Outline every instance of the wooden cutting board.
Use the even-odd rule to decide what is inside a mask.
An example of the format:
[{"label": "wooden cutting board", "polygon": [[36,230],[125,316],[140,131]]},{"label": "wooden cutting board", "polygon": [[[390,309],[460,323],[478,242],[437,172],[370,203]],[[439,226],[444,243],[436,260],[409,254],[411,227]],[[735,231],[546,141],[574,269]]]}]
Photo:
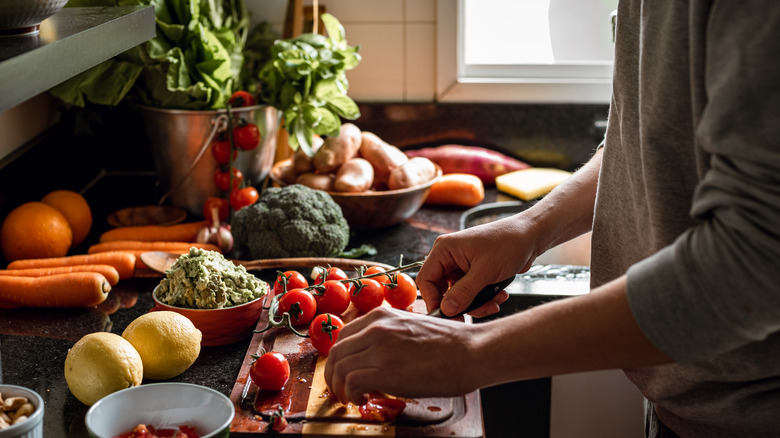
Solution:
[{"label": "wooden cutting board", "polygon": [[[230,397],[236,407],[236,415],[231,425],[231,436],[255,435],[265,433],[269,418],[281,406],[285,411],[289,426],[280,434],[335,437],[361,436],[388,437],[396,436],[411,437],[482,437],[484,433],[479,395],[477,391],[462,397],[403,399],[407,404],[404,413],[393,423],[380,423],[363,420],[360,416],[357,406],[350,404],[344,405],[331,397],[325,384],[323,374],[327,356],[319,356],[308,339],[299,337],[286,329],[276,328],[263,333],[254,333]],[[291,376],[282,391],[260,391],[249,377],[249,369],[253,360],[251,356],[262,350],[279,352],[286,356],[291,368]],[[267,327],[268,315],[265,309],[256,328],[261,329]],[[347,322],[356,316],[355,309],[350,307],[342,318]],[[424,303],[420,299],[412,308],[415,312],[424,313]]]}]

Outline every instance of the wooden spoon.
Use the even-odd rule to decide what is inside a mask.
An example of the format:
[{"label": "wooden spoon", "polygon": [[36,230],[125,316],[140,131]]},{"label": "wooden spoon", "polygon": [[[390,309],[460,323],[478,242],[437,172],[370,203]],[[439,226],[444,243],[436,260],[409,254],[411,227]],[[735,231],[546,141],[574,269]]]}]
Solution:
[{"label": "wooden spoon", "polygon": [[[301,267],[310,267],[312,268],[320,266],[325,267],[329,266],[336,267],[343,269],[355,269],[361,266],[378,266],[387,270],[395,268],[394,267],[383,263],[357,259],[313,257],[300,257],[296,258],[285,258],[253,260],[249,261],[241,260],[229,259],[232,263],[242,265],[248,270],[256,270]],[[181,254],[156,251],[142,253],[140,257],[143,262],[150,269],[163,274],[174,264]]]}]

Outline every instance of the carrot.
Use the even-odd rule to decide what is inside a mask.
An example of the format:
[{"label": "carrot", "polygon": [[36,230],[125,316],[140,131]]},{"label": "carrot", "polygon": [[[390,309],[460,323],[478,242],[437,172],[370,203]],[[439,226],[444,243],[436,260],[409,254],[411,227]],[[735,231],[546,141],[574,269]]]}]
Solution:
[{"label": "carrot", "polygon": [[484,200],[485,195],[483,181],[478,177],[472,174],[454,173],[442,175],[440,179],[433,183],[424,204],[433,205],[448,205],[466,207],[472,207],[477,205]]},{"label": "carrot", "polygon": [[165,241],[146,242],[142,241],[113,241],[94,244],[88,248],[88,253],[95,254],[107,251],[125,251],[134,254],[136,258],[135,265],[135,269],[149,269],[141,259],[140,255],[145,252],[155,251],[159,251],[183,254],[188,253],[191,247],[195,247],[217,252],[221,253],[221,249],[215,245],[207,243],[173,242]]},{"label": "carrot", "polygon": [[103,275],[95,272],[75,272],[39,277],[0,276],[0,299],[3,303],[34,307],[90,307],[98,305],[105,300],[112,287]]},{"label": "carrot", "polygon": [[96,272],[102,274],[107,280],[112,287],[119,282],[119,274],[116,268],[110,265],[75,265],[73,266],[65,266],[41,268],[18,269],[6,270],[0,270],[0,276],[16,276],[35,277],[46,276],[56,274],[75,272]]},{"label": "carrot", "polygon": [[213,251],[221,252],[220,248],[214,244],[204,243],[198,243],[175,241],[153,241],[153,242],[129,240],[123,240],[121,241],[115,241],[99,243],[91,245],[88,249],[89,254],[111,251],[127,251],[134,252],[139,251],[143,252],[154,251],[175,252],[180,251],[188,252],[191,247],[195,247]]},{"label": "carrot", "polygon": [[465,173],[479,176],[484,185],[491,186],[495,184],[495,177],[512,171],[524,169],[531,167],[527,163],[494,150],[481,147],[449,144],[440,146],[409,150],[405,150],[406,155],[410,157],[421,156],[427,157],[440,166],[444,174],[457,173]]},{"label": "carrot", "polygon": [[194,242],[199,231],[204,227],[208,225],[206,221],[197,221],[165,226],[152,225],[119,227],[103,232],[99,238],[99,242],[120,241],[134,240],[139,241],[167,241]]},{"label": "carrot", "polygon": [[86,254],[60,257],[33,259],[26,259],[16,260],[8,264],[7,269],[18,269],[41,268],[63,266],[88,265],[103,264],[113,266],[119,274],[120,279],[133,278],[136,261],[136,256],[130,252],[115,251],[96,254]]}]

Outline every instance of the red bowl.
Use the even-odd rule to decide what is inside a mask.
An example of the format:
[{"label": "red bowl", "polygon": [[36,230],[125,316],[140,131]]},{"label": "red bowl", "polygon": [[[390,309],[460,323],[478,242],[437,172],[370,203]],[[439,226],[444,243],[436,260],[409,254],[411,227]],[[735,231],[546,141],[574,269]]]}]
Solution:
[{"label": "red bowl", "polygon": [[217,346],[231,344],[242,340],[251,335],[261,314],[265,296],[256,299],[250,302],[237,306],[214,309],[193,309],[173,306],[160,302],[156,296],[157,287],[152,294],[156,305],[149,311],[169,310],[183,315],[190,319],[196,328],[202,332],[201,346]]}]

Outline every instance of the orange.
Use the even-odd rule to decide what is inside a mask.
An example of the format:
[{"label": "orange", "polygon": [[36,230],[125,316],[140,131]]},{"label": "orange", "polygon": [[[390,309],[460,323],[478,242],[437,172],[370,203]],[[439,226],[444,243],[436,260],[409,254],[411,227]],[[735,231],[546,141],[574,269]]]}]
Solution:
[{"label": "orange", "polygon": [[0,227],[0,248],[5,258],[9,262],[20,259],[55,257],[65,256],[72,244],[72,231],[65,216],[53,207],[41,202],[28,202],[17,207],[8,214]]},{"label": "orange", "polygon": [[53,207],[59,211],[64,215],[70,226],[73,234],[73,239],[72,246],[77,246],[86,238],[91,228],[93,220],[90,207],[84,197],[80,194],[76,192],[67,190],[56,190],[46,195],[41,201]]}]

